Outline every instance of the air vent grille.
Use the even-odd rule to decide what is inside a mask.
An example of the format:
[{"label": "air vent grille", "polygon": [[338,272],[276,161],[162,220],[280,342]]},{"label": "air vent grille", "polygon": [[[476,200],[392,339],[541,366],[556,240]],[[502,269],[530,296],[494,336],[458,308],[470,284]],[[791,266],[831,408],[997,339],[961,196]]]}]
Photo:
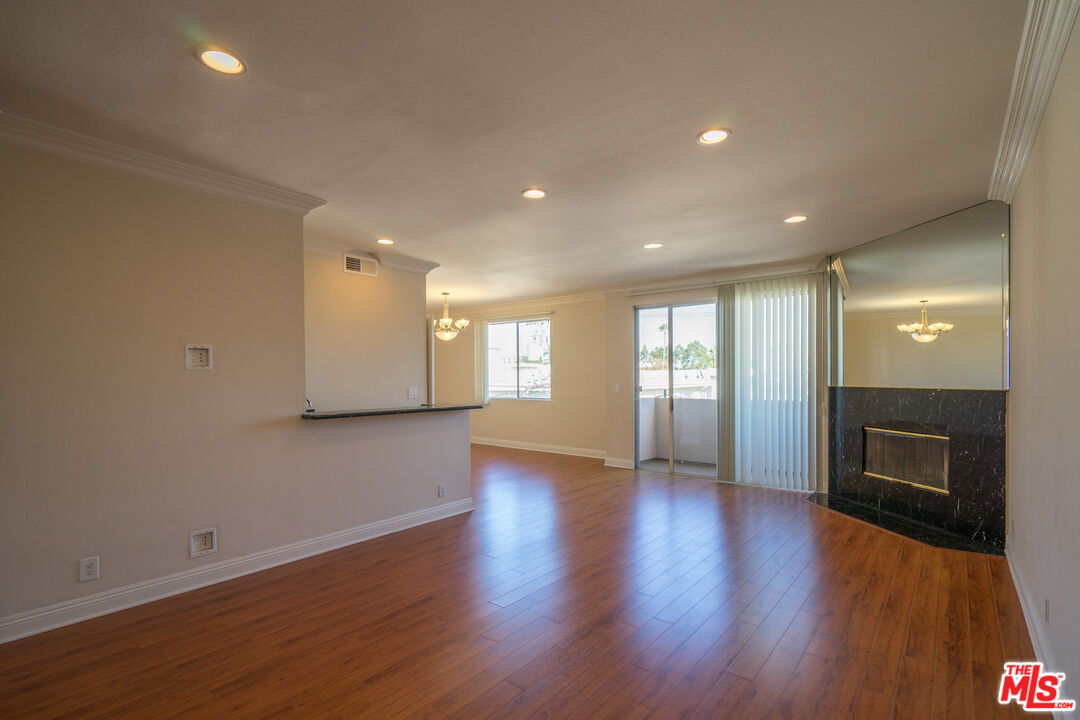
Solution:
[{"label": "air vent grille", "polygon": [[369,255],[357,253],[344,253],[344,270],[346,273],[357,274],[369,277],[378,277],[379,263],[375,257]]}]

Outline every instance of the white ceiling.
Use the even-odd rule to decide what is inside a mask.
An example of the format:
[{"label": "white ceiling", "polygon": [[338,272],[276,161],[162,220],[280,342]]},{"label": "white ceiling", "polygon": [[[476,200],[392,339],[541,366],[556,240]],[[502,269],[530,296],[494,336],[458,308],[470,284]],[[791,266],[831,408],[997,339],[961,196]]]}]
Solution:
[{"label": "white ceiling", "polygon": [[[443,289],[461,304],[560,294],[837,251],[986,199],[1026,7],[1018,0],[580,2],[252,1],[110,2],[6,0],[0,30],[0,109],[122,144],[320,196],[329,202],[306,218],[308,237],[371,251],[376,237],[392,236],[396,251],[442,264],[429,277],[429,299],[434,305]],[[248,73],[230,78],[198,64],[191,49],[204,41],[227,47],[249,63]],[[708,149],[693,142],[697,132],[714,124],[733,129],[730,141]],[[518,193],[531,184],[548,189],[548,199],[526,202]],[[797,211],[811,216],[804,225],[783,225],[780,219]],[[641,249],[649,240],[666,243],[659,252]]]}]

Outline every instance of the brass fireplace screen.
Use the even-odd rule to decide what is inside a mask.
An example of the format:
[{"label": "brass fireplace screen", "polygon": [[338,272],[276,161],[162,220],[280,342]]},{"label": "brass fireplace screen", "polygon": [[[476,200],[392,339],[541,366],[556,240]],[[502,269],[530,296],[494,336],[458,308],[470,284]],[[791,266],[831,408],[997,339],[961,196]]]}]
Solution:
[{"label": "brass fireplace screen", "polygon": [[949,438],[946,436],[864,427],[864,473],[870,476],[904,483],[948,495]]}]

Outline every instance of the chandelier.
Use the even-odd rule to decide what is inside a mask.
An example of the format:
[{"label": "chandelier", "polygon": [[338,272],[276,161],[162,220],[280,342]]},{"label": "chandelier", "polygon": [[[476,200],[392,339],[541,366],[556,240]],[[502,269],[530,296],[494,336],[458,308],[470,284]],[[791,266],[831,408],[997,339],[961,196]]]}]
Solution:
[{"label": "chandelier", "polygon": [[470,320],[464,319],[454,320],[449,316],[448,301],[449,292],[443,292],[444,299],[443,314],[442,318],[436,320],[434,324],[434,333],[437,338],[444,341],[449,341],[455,338],[461,330],[468,326]]},{"label": "chandelier", "polygon": [[902,333],[911,336],[916,342],[925,343],[933,342],[941,335],[949,332],[955,325],[941,322],[930,324],[928,322],[926,305],[928,300],[921,300],[922,305],[921,322],[917,323],[897,325],[897,329]]}]

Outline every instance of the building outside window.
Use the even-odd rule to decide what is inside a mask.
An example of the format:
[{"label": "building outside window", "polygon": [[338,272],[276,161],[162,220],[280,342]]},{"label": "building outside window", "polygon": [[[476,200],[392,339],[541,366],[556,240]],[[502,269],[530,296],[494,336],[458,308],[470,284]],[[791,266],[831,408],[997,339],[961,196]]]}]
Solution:
[{"label": "building outside window", "polygon": [[487,398],[510,398],[551,400],[550,320],[545,318],[519,321],[494,322],[488,323],[486,336],[487,350]]}]

